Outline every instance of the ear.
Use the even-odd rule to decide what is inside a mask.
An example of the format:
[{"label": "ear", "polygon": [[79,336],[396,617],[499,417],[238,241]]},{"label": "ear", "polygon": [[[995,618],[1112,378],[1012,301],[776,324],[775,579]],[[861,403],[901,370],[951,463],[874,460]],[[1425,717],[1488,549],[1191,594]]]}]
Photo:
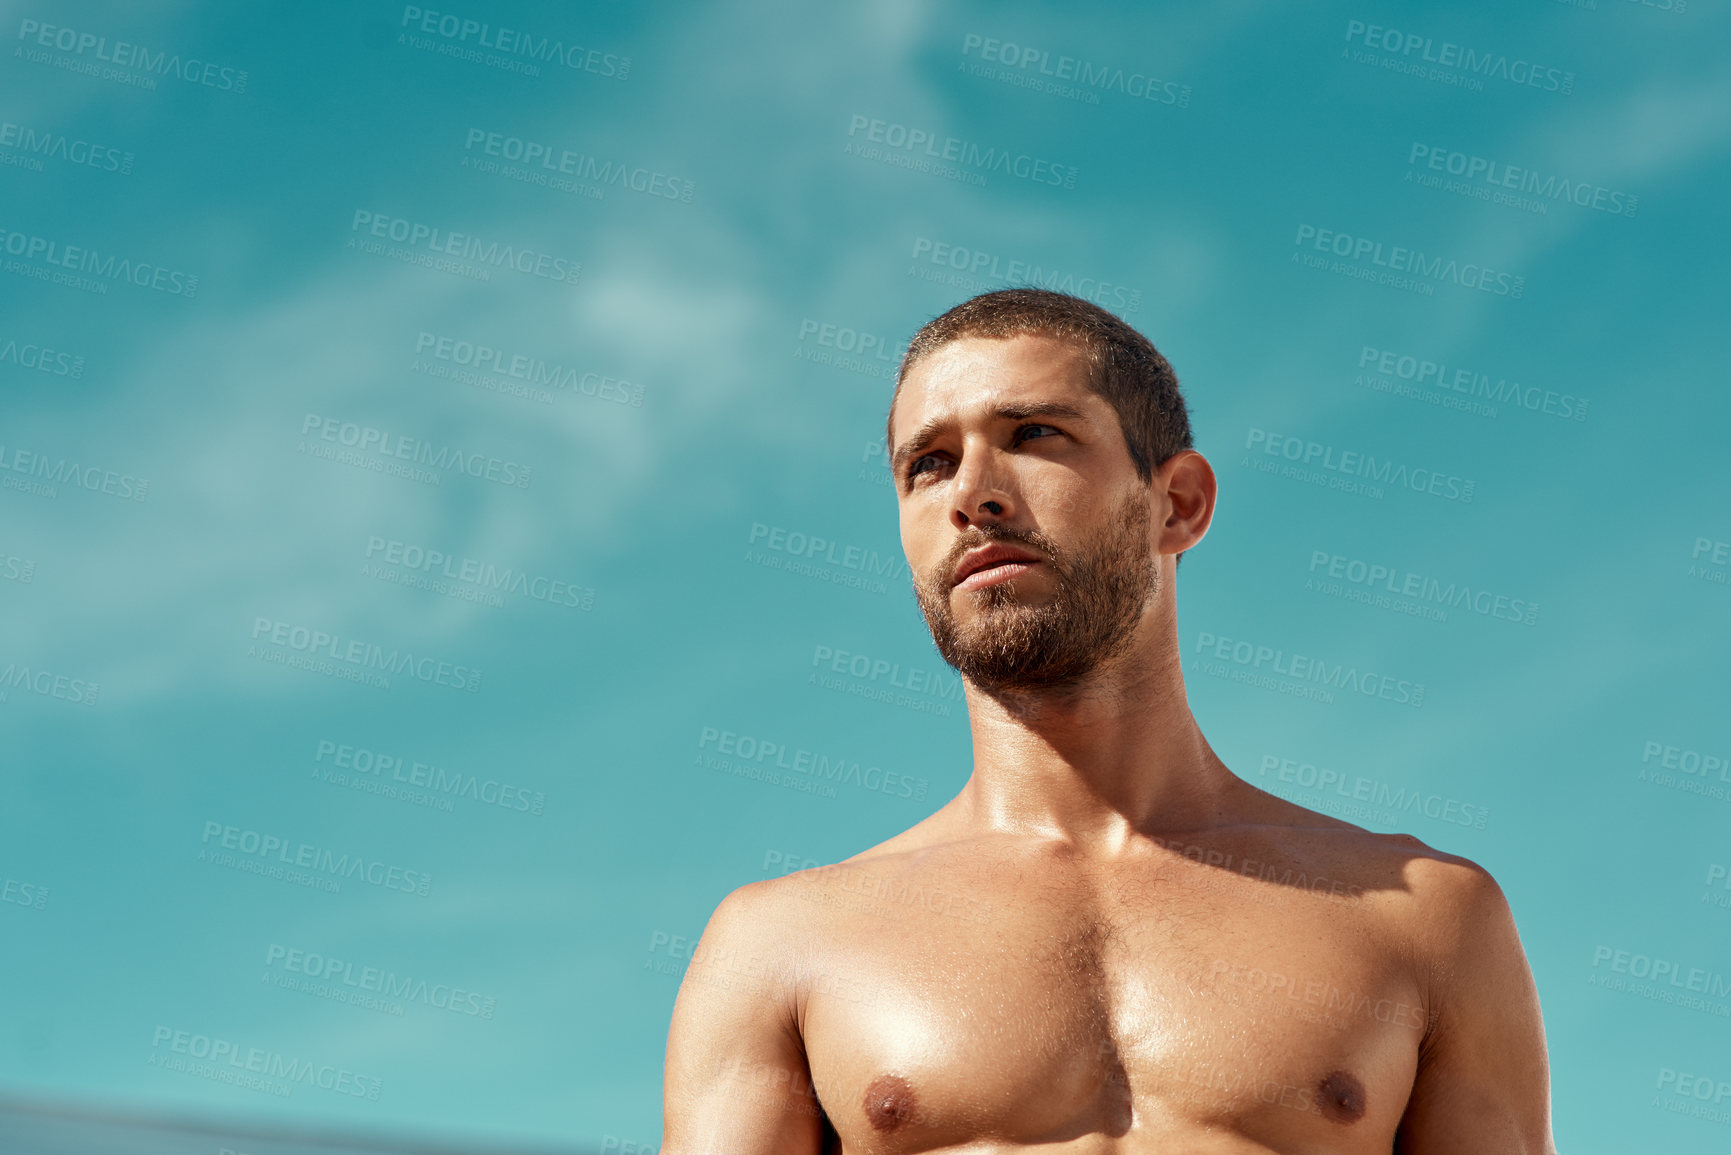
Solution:
[{"label": "ear", "polygon": [[1158,522],[1157,547],[1161,554],[1181,554],[1200,542],[1210,526],[1217,498],[1217,481],[1211,466],[1199,452],[1186,449],[1178,452],[1161,465],[1155,474],[1153,487],[1164,494],[1163,507],[1155,508]]}]

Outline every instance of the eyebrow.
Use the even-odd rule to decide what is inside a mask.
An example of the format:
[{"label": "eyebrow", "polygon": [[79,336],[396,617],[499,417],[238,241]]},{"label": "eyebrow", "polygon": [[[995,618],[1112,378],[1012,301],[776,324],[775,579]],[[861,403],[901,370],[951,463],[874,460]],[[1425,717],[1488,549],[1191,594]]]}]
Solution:
[{"label": "eyebrow", "polygon": [[[1002,420],[1019,420],[1037,416],[1062,417],[1085,420],[1087,416],[1083,412],[1065,403],[1048,401],[1002,405],[991,411],[991,416]],[[892,473],[899,479],[905,464],[912,458],[924,452],[949,423],[948,417],[936,417],[929,420],[895,451],[892,461]]]}]

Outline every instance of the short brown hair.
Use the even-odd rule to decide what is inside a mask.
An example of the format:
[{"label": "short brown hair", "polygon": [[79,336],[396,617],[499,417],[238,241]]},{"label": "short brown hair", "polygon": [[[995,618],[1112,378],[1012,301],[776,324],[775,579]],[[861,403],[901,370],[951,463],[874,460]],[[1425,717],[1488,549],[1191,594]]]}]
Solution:
[{"label": "short brown hair", "polygon": [[[1114,407],[1136,472],[1144,483],[1151,481],[1153,470],[1179,451],[1193,446],[1188,413],[1174,370],[1148,339],[1110,312],[1083,298],[1044,289],[1014,288],[979,294],[926,323],[913,337],[901,361],[890,406],[891,416],[909,369],[944,344],[966,337],[1004,338],[1024,334],[1046,335],[1075,344],[1088,360],[1091,369],[1088,387]],[[890,422],[886,417],[886,452],[892,452]]]}]

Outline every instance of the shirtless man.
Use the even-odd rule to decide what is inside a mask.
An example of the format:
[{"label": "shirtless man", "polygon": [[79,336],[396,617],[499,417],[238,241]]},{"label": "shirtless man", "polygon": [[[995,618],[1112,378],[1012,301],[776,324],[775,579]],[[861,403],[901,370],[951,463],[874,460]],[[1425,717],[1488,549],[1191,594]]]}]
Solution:
[{"label": "shirtless man", "polygon": [[1547,1055],[1536,990],[1502,891],[1483,868],[1403,834],[1377,834],[1282,800],[1238,778],[1212,751],[1187,706],[1176,626],[1177,559],[1206,534],[1216,505],[1216,477],[1192,441],[1172,369],[1143,336],[1092,303],[1042,290],[1003,290],[966,301],[916,334],[904,359],[887,429],[902,537],[920,605],[941,655],[963,675],[974,751],[973,773],[957,796],[911,829],[842,863],[738,887],[713,912],[673,1009],[666,1056],[663,1155],[797,1155],[946,1152],[1496,1155],[1553,1155]]}]

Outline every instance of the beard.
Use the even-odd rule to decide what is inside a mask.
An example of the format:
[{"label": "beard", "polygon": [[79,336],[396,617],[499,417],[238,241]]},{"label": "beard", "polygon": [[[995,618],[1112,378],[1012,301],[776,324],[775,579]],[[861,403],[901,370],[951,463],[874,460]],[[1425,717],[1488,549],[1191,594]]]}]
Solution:
[{"label": "beard", "polygon": [[[914,582],[915,594],[942,659],[987,693],[1073,688],[1097,668],[1129,648],[1144,608],[1160,589],[1160,574],[1151,550],[1146,495],[1132,491],[1095,536],[1068,550],[1038,531],[1015,531],[987,523],[978,533],[958,540],[943,564]],[[1016,591],[1020,578],[964,593],[974,606],[967,622],[958,622],[951,608],[951,575],[963,552],[992,542],[1015,543],[1037,551],[1053,576],[1053,590],[1044,602],[1025,603]]]}]

